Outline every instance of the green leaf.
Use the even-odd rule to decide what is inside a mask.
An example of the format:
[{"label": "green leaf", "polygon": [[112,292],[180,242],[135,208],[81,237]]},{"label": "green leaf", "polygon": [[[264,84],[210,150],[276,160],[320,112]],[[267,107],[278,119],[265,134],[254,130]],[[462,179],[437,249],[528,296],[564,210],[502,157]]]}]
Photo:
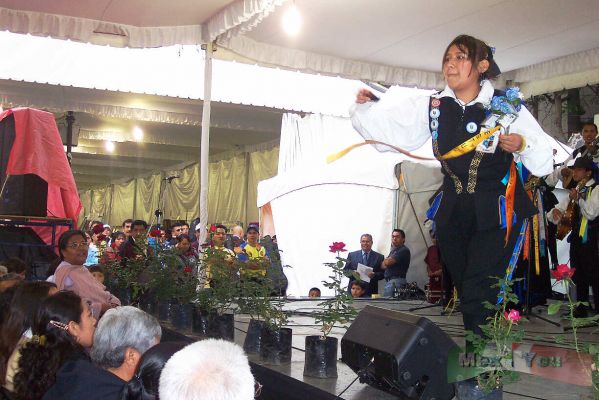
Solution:
[{"label": "green leaf", "polygon": [[548,307],[548,315],[553,315],[558,313],[560,309],[563,304],[561,301],[557,301],[559,302],[551,303]]}]

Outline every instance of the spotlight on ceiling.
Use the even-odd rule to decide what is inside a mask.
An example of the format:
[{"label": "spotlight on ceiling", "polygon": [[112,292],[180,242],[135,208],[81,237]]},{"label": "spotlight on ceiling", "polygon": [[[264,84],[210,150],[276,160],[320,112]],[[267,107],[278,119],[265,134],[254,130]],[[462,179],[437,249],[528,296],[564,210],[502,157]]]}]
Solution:
[{"label": "spotlight on ceiling", "polygon": [[105,147],[106,151],[111,153],[114,152],[115,148],[115,146],[114,142],[110,141],[106,141],[105,143]]},{"label": "spotlight on ceiling", "polygon": [[286,11],[282,19],[283,29],[288,35],[293,36],[297,35],[301,29],[302,23],[302,18],[298,8],[297,7],[294,2]]},{"label": "spotlight on ceiling", "polygon": [[143,131],[140,127],[136,126],[133,129],[133,137],[135,141],[142,141],[144,136],[144,132]]}]

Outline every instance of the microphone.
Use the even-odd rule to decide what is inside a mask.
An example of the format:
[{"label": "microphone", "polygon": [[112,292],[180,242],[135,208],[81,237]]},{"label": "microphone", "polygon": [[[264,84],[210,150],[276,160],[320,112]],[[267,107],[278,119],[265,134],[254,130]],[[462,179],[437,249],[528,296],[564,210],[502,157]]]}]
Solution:
[{"label": "microphone", "polygon": [[169,176],[171,177],[167,177],[162,180],[167,181],[170,183],[173,179],[179,178],[179,176]]}]

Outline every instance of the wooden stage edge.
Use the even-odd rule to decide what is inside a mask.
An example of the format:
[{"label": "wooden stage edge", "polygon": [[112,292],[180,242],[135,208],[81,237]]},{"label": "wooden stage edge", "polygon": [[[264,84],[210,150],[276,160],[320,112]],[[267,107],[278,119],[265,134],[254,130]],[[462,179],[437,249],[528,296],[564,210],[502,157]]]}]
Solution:
[{"label": "wooden stage edge", "polygon": [[[292,347],[292,359],[290,364],[274,366],[262,363],[257,356],[249,355],[252,370],[257,380],[264,385],[260,400],[275,400],[323,400],[344,399],[348,400],[397,399],[397,397],[364,384],[357,380],[352,384],[357,375],[347,366],[338,360],[338,378],[328,379],[303,377],[305,337],[309,335],[316,335],[320,332],[311,314],[317,310],[317,304],[321,301],[307,298],[290,301],[285,308],[291,315],[287,326],[293,330]],[[582,386],[564,382],[576,382],[575,376],[568,378],[569,371],[563,369],[558,380],[521,373],[519,381],[505,386],[503,396],[504,400],[523,399],[564,400],[593,399],[593,389],[589,386]],[[415,314],[430,319],[454,340],[460,347],[464,342],[464,334],[460,312],[449,315],[444,314],[440,306],[417,309],[431,304],[417,300],[361,299],[355,302],[355,307],[359,310],[368,305]],[[555,337],[562,336],[568,339],[571,335],[565,322],[554,316],[549,319],[561,325],[555,325],[534,317],[536,315],[546,317],[546,307],[538,307],[533,310],[533,316],[520,324],[520,328],[526,331],[524,345],[556,346]],[[168,341],[179,340],[191,342],[201,339],[192,333],[175,331],[168,323],[163,323],[163,340]],[[250,317],[244,315],[235,315],[235,343],[243,345]],[[578,339],[587,342],[597,342],[597,327],[580,329]],[[335,327],[331,335],[340,338],[344,335],[345,329]],[[340,348],[337,356],[342,357]],[[343,396],[337,396],[345,390]]]}]

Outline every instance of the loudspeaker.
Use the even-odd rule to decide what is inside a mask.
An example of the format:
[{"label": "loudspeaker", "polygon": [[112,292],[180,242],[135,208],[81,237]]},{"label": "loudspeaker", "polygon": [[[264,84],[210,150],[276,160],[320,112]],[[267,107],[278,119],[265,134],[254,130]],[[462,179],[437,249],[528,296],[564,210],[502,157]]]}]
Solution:
[{"label": "loudspeaker", "polygon": [[341,342],[342,361],[358,374],[360,381],[404,399],[452,399],[454,395],[454,385],[447,382],[447,360],[450,350],[457,346],[450,337],[428,319],[411,314],[366,305],[348,329]]},{"label": "loudspeaker", "polygon": [[[0,214],[6,215],[29,216],[47,216],[47,195],[48,189],[47,182],[42,179],[38,176],[33,174],[17,175],[12,175],[7,177],[6,172],[9,156],[15,140],[15,127],[14,116],[10,115],[0,122],[0,188],[4,187],[0,201]],[[27,155],[14,155],[18,157],[24,157]]]}]

